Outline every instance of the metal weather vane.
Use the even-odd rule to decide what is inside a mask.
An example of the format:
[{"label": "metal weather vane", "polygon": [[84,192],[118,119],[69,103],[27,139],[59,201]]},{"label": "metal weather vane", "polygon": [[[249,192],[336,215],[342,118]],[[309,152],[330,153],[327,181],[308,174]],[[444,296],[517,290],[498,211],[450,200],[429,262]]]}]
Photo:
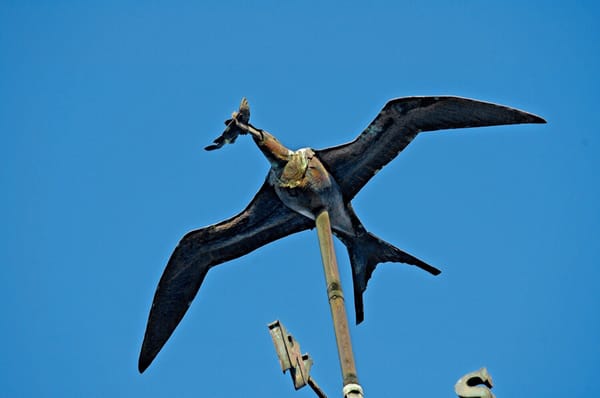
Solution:
[{"label": "metal weather vane", "polygon": [[[324,263],[332,261],[337,273],[331,240],[331,231],[346,247],[350,258],[353,280],[356,323],[361,323],[364,318],[362,295],[377,264],[384,262],[398,262],[416,266],[436,276],[440,270],[384,241],[367,231],[352,208],[351,201],[367,182],[384,166],[392,160],[421,132],[460,128],[529,123],[545,123],[544,119],[532,114],[504,106],[458,97],[440,96],[436,97],[409,97],[390,100],[361,134],[352,142],[320,150],[305,148],[293,151],[282,145],[273,135],[249,124],[250,110],[245,97],[241,102],[239,111],[226,121],[226,130],[206,150],[218,149],[227,143],[233,143],[239,135],[249,134],[271,165],[266,180],[246,209],[234,217],[216,224],[190,232],[183,237],[171,256],[158,285],[152,305],[138,363],[139,372],[145,371],[169,338],[186,312],[210,268],[244,255],[266,244],[294,233],[317,227]],[[333,306],[336,298],[341,298],[340,323],[346,322],[341,285],[333,273],[327,282],[337,338],[338,332]],[[342,349],[338,338],[344,385],[357,385],[351,349],[348,358],[342,358]],[[344,374],[344,361],[350,366]]]}]

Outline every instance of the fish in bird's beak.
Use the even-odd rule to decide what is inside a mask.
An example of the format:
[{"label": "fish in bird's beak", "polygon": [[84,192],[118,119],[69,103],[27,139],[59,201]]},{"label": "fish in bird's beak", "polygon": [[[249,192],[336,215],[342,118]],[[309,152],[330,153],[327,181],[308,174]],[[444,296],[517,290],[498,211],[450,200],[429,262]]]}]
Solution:
[{"label": "fish in bird's beak", "polygon": [[232,118],[225,121],[226,127],[223,133],[213,141],[213,144],[205,147],[204,150],[210,151],[218,149],[227,144],[233,144],[240,134],[245,134],[246,132],[240,129],[235,121],[237,120],[245,125],[249,124],[250,112],[249,104],[245,96],[241,101],[238,111],[232,113]]}]

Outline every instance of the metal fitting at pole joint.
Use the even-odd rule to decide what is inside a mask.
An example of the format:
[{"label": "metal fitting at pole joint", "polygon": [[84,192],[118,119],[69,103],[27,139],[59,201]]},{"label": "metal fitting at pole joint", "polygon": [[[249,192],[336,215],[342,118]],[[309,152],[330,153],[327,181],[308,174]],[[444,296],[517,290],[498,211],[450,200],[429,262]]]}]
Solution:
[{"label": "metal fitting at pole joint", "polygon": [[341,299],[344,300],[343,290],[341,288],[340,284],[337,282],[333,282],[328,285],[327,290],[329,300],[337,299]]},{"label": "metal fitting at pole joint", "polygon": [[363,390],[361,386],[359,384],[351,383],[352,384],[348,384],[343,387],[343,394],[344,398],[363,398],[364,396]]}]

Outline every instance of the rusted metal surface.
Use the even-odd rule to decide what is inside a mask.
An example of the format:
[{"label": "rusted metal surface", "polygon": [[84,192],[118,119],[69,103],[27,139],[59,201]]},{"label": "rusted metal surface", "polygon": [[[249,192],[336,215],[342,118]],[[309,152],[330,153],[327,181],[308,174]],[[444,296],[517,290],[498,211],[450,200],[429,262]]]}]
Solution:
[{"label": "rusted metal surface", "polygon": [[455,386],[455,393],[461,398],[495,398],[495,396],[490,389],[493,388],[493,384],[492,379],[485,367],[467,374],[458,380]]},{"label": "rusted metal surface", "polygon": [[[323,211],[316,216],[316,225],[325,276],[328,298],[330,306],[336,339],[344,386],[353,385],[359,385],[355,363],[352,348],[347,316],[344,303],[344,297],[340,279],[333,243],[331,227],[328,211]],[[350,393],[355,394],[356,387]],[[362,388],[360,393],[362,397]]]},{"label": "rusted metal surface", "polygon": [[301,354],[300,344],[295,339],[287,330],[280,321],[277,320],[268,325],[270,334],[275,347],[281,368],[284,373],[289,370],[296,391],[308,384],[313,390],[319,398],[327,398],[326,394],[319,387],[309,373],[313,363],[312,359],[308,353]]}]

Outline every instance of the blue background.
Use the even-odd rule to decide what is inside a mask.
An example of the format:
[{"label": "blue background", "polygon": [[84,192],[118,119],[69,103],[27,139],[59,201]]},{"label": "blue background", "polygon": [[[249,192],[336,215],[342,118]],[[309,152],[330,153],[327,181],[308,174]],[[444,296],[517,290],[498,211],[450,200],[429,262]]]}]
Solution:
[{"label": "blue background", "polygon": [[[170,253],[185,232],[226,219],[244,208],[263,181],[269,165],[247,137],[214,153],[202,151],[223,129],[222,122],[246,95],[251,103],[253,124],[274,133],[286,146],[323,148],[349,141],[359,134],[389,98],[416,95],[459,95],[516,107],[544,116],[548,125],[520,125],[422,134],[364,188],[352,203],[369,231],[444,270],[439,278],[400,264],[380,264],[365,295],[365,323],[351,329],[360,380],[367,397],[454,397],[453,384],[464,374],[485,365],[494,378],[497,397],[595,396],[600,368],[599,251],[600,192],[599,126],[600,11],[593,1],[567,2],[373,2],[369,3],[274,2],[52,2],[4,1],[0,6],[0,207],[2,214],[0,248],[0,397],[231,397],[312,397],[310,389],[294,392],[288,375],[281,375],[266,324],[280,318],[315,360],[312,376],[330,396],[340,396],[341,382],[315,231],[297,234],[212,270],[184,320],[146,373],[137,374],[137,358],[154,290]],[[351,280],[346,249],[338,242],[337,249],[344,287],[350,296]],[[347,301],[353,323],[353,304]]]}]

